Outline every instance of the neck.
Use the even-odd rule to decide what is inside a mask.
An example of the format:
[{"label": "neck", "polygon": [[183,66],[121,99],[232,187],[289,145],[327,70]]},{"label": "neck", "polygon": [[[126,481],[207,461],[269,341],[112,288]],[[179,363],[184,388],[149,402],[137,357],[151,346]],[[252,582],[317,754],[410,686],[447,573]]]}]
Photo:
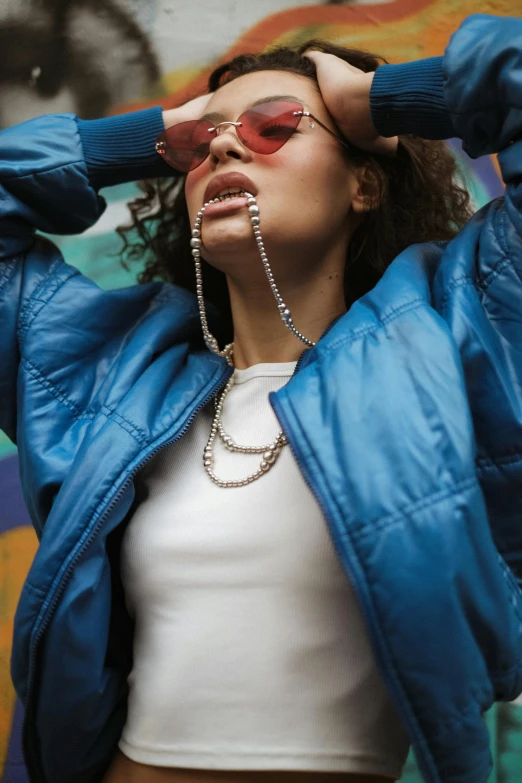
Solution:
[{"label": "neck", "polygon": [[[294,335],[281,319],[275,298],[265,278],[256,285],[243,286],[237,281],[228,279],[234,330],[234,366],[239,369],[245,369],[257,363],[277,363],[297,361],[307,345]],[[316,343],[334,319],[346,311],[342,281],[338,272],[314,274],[313,279],[302,279],[289,286],[287,282],[280,294],[291,313],[295,328],[308,339]]]}]

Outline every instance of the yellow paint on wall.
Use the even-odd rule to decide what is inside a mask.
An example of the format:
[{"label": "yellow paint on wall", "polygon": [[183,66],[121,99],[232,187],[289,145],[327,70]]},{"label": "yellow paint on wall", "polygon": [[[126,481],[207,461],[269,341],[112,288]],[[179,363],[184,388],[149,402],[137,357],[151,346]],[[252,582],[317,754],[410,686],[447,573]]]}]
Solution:
[{"label": "yellow paint on wall", "polygon": [[189,84],[199,76],[204,69],[198,66],[183,66],[182,68],[176,69],[167,73],[163,74],[161,82],[164,88],[164,94],[170,95],[179,91]]},{"label": "yellow paint on wall", "polygon": [[296,13],[296,27],[273,40],[269,46],[287,46],[294,47],[313,37],[319,37],[343,46],[364,49],[380,54],[390,63],[401,63],[429,57],[443,55],[451,35],[467,16],[478,13],[490,14],[500,16],[520,17],[520,0],[502,0],[494,2],[481,2],[479,8],[476,0],[437,0],[417,10],[413,1],[411,5],[411,13],[404,14],[406,3],[401,3],[401,14],[385,23],[377,19],[373,25],[371,7],[357,7],[358,11],[364,13],[365,24],[352,20],[330,23],[325,13],[325,23],[306,27],[299,27],[299,19]]},{"label": "yellow paint on wall", "polygon": [[0,780],[3,776],[10,737],[16,698],[10,675],[10,663],[14,617],[22,587],[37,549],[37,537],[32,527],[25,526],[12,529],[0,535]]}]

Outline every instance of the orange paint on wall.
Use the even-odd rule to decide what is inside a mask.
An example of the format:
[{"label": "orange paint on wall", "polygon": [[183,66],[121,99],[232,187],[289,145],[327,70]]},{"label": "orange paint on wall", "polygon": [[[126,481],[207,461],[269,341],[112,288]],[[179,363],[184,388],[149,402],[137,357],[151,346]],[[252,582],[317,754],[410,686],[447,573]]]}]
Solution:
[{"label": "orange paint on wall", "polygon": [[7,755],[16,697],[10,676],[10,663],[14,617],[22,587],[37,549],[37,537],[32,527],[26,526],[12,529],[0,535],[0,700],[0,779],[2,778]]},{"label": "orange paint on wall", "polygon": [[[111,111],[112,115],[159,105],[166,109],[179,105],[190,98],[206,92],[208,76],[216,66],[244,52],[264,50],[273,45],[294,45],[310,37],[321,37],[341,44],[370,50],[382,55],[391,63],[406,62],[443,54],[451,36],[466,17],[477,12],[508,16],[520,16],[519,0],[505,0],[493,3],[484,2],[479,9],[475,0],[399,0],[397,2],[373,5],[309,6],[286,9],[263,19],[249,29],[217,60],[187,82],[178,90],[167,94],[162,98],[116,106]],[[175,72],[164,77],[164,84],[175,82]]]},{"label": "orange paint on wall", "polygon": [[493,163],[495,169],[498,175],[501,182],[503,182],[503,179],[501,170],[497,155],[495,154],[490,156]]}]

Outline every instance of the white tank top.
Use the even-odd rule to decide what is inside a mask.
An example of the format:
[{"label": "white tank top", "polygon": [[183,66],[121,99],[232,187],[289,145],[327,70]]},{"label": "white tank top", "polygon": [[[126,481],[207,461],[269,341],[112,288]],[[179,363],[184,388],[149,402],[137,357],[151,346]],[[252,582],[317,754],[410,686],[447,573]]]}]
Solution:
[{"label": "white tank top", "polygon": [[[214,407],[212,402],[200,411],[183,438],[162,450],[138,477],[144,497],[132,517],[123,538],[121,568],[128,610],[136,621],[133,668],[129,678],[128,718],[118,746],[135,762],[161,766],[224,770],[281,770],[367,773],[400,778],[410,744],[377,669],[359,607],[334,548],[324,516],[286,444],[274,466],[258,480],[239,488],[221,488],[213,483],[203,468],[203,451],[209,436]],[[236,372],[236,382],[225,399],[222,416],[224,429],[241,445],[269,445],[281,428],[268,400],[268,393],[283,386],[293,373],[296,362],[258,364]],[[220,478],[239,479],[255,471],[263,455],[230,453],[216,439],[214,470]]]}]

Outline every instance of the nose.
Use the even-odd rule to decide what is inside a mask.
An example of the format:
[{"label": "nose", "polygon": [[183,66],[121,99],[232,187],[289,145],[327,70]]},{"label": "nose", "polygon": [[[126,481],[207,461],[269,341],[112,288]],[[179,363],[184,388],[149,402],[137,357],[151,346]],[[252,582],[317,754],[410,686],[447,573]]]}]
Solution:
[{"label": "nose", "polygon": [[219,162],[225,163],[229,158],[247,161],[251,158],[251,154],[247,147],[241,142],[237,132],[237,127],[241,124],[236,122],[226,121],[215,126],[216,134],[211,141],[209,149],[209,157],[211,167],[215,168]]}]

